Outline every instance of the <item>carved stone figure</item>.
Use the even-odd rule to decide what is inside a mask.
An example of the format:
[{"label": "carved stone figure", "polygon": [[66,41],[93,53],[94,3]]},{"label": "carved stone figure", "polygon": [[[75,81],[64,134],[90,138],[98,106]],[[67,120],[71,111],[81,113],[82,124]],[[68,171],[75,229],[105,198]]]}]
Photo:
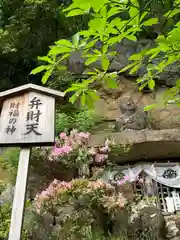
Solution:
[{"label": "carved stone figure", "polygon": [[147,126],[147,113],[142,110],[137,109],[136,105],[135,104],[129,96],[127,96],[123,98],[120,103],[120,109],[122,114],[116,119],[115,128],[116,131],[122,131],[126,129],[141,130],[146,128]]},{"label": "carved stone figure", "polygon": [[81,53],[79,52],[76,52],[72,53],[67,62],[67,64],[69,71],[73,73],[78,75],[83,73],[85,69],[85,66],[84,61],[81,57]]}]

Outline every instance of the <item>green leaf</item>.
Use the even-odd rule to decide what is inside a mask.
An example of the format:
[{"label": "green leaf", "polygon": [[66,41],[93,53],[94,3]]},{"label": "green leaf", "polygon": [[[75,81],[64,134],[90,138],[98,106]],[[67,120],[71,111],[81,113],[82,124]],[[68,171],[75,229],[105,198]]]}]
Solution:
[{"label": "green leaf", "polygon": [[148,12],[149,11],[144,11],[146,12],[143,12],[140,18],[140,22],[147,16]]},{"label": "green leaf", "polygon": [[68,89],[66,89],[65,93],[72,92],[73,92],[79,89],[79,86],[73,86],[69,87]]},{"label": "green leaf", "polygon": [[101,62],[103,70],[106,71],[107,71],[108,68],[110,63],[108,58],[106,57],[108,56],[103,55],[101,58]]},{"label": "green leaf", "polygon": [[152,104],[144,107],[144,111],[148,111],[153,109],[158,105],[156,104]]},{"label": "green leaf", "polygon": [[84,15],[85,13],[86,12],[80,9],[73,9],[75,10],[71,10],[67,15],[67,17],[71,17],[80,15]]},{"label": "green leaf", "polygon": [[73,45],[70,41],[63,39],[60,40],[55,42],[56,45],[59,45],[71,48],[73,48]]},{"label": "green leaf", "polygon": [[130,0],[130,1],[134,6],[138,8],[139,6],[139,1],[137,0]]},{"label": "green leaf", "polygon": [[93,5],[91,5],[93,9],[96,13],[102,8],[103,8],[107,0],[97,0],[99,1],[95,0],[91,0],[91,4]]},{"label": "green leaf", "polygon": [[100,99],[100,97],[97,93],[97,91],[93,90],[95,91],[91,90],[88,90],[87,93],[91,98],[93,101],[96,101]]},{"label": "green leaf", "polygon": [[150,58],[150,60],[156,57],[161,51],[161,50],[158,46],[157,48],[153,48],[149,50],[144,54],[147,55],[151,55]]},{"label": "green leaf", "polygon": [[138,8],[134,7],[130,7],[129,14],[131,18],[131,22],[130,20],[129,25],[139,25],[139,20],[140,10]]},{"label": "green leaf", "polygon": [[81,91],[78,91],[72,95],[69,99],[69,101],[73,104],[74,104],[76,100],[77,100],[80,95]]},{"label": "green leaf", "polygon": [[78,47],[78,42],[79,44],[80,36],[78,32],[77,34],[76,34],[72,37],[72,41],[75,47]]},{"label": "green leaf", "polygon": [[129,73],[132,74],[136,73],[137,71],[137,69],[138,71],[141,66],[141,65],[142,64],[137,62],[135,66],[131,69]]},{"label": "green leaf", "polygon": [[109,45],[114,45],[115,43],[119,43],[124,37],[123,35],[122,37],[122,33],[121,35],[113,37],[110,38],[108,42]]},{"label": "green leaf", "polygon": [[148,82],[148,86],[150,89],[154,89],[155,85],[155,81],[152,79],[151,78]]},{"label": "green leaf", "polygon": [[145,85],[146,87],[148,83],[147,81],[145,82],[139,87],[139,91],[142,91],[140,90],[144,89]]},{"label": "green leaf", "polygon": [[176,87],[179,88],[180,88],[180,80],[179,78],[176,82]]},{"label": "green leaf", "polygon": [[52,74],[53,70],[53,68],[50,68],[50,69],[46,71],[46,72],[43,76],[41,82],[42,80],[42,82],[44,85]]},{"label": "green leaf", "polygon": [[107,16],[107,6],[105,5],[103,6],[101,6],[99,13],[102,18],[106,18]]},{"label": "green leaf", "polygon": [[57,69],[61,71],[63,71],[67,70],[67,67],[63,65],[57,65]]},{"label": "green leaf", "polygon": [[158,23],[158,18],[152,18],[142,23],[142,25],[147,26],[151,26]]},{"label": "green leaf", "polygon": [[109,34],[117,34],[118,33],[117,29],[110,26],[107,27],[105,32]]},{"label": "green leaf", "polygon": [[81,100],[81,105],[84,106],[85,106],[86,100],[86,96],[84,92],[83,92],[80,98]]},{"label": "green leaf", "polygon": [[82,30],[84,31],[80,31],[79,34],[80,35],[87,37],[91,36],[92,32],[88,30]]},{"label": "green leaf", "polygon": [[107,18],[109,18],[114,15],[118,14],[120,12],[120,8],[118,7],[114,7],[110,9],[107,14]]},{"label": "green leaf", "polygon": [[32,70],[30,74],[33,74],[34,75],[43,71],[46,70],[52,66],[47,65],[43,65],[41,66],[40,66]]},{"label": "green leaf", "polygon": [[133,41],[137,41],[137,39],[135,35],[127,35],[126,38]]},{"label": "green leaf", "polygon": [[86,95],[86,101],[88,108],[93,109],[94,107],[94,101],[92,101],[92,98],[88,95]]},{"label": "green leaf", "polygon": [[105,78],[105,81],[108,87],[112,89],[113,89],[117,88],[117,84],[116,79],[111,78],[107,77],[109,78]]},{"label": "green leaf", "polygon": [[137,62],[134,62],[121,69],[118,73],[121,73],[126,71],[133,67],[133,66],[137,64]]},{"label": "green leaf", "polygon": [[132,55],[129,57],[130,62],[132,60],[142,60],[142,56],[141,53],[136,53]]},{"label": "green leaf", "polygon": [[62,61],[70,56],[70,54],[68,53],[64,54],[59,60],[60,61]]},{"label": "green leaf", "polygon": [[49,56],[53,55],[57,55],[63,53],[70,53],[72,51],[71,48],[67,47],[66,47],[55,46],[51,47],[51,49],[48,53]]},{"label": "green leaf", "polygon": [[[94,46],[98,40],[99,39],[96,39],[92,41],[87,43],[86,45],[86,49],[88,49],[88,50],[94,47]],[[85,50],[84,51],[85,53]]]},{"label": "green leaf", "polygon": [[86,74],[91,75],[96,75],[98,73],[96,72],[92,72],[90,71]]},{"label": "green leaf", "polygon": [[39,62],[40,61],[44,61],[52,64],[53,63],[52,59],[47,56],[42,56],[44,57],[38,57]]},{"label": "green leaf", "polygon": [[172,10],[169,10],[164,16],[169,18],[167,19],[171,18],[176,15],[180,13],[180,8],[176,8]]},{"label": "green leaf", "polygon": [[63,12],[66,12],[72,10],[76,8],[76,3],[71,3],[73,4],[70,4],[67,8],[63,9]]},{"label": "green leaf", "polygon": [[99,57],[98,55],[93,55],[90,57],[85,61],[85,65],[88,65],[92,64],[92,63],[97,61]]}]

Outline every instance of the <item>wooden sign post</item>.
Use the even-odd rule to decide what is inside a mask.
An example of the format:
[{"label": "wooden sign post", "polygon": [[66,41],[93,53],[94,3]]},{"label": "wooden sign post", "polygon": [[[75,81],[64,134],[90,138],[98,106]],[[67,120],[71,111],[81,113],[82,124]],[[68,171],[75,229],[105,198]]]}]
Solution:
[{"label": "wooden sign post", "polygon": [[0,123],[0,147],[17,146],[21,147],[15,190],[15,192],[12,210],[11,223],[9,235],[9,240],[20,240],[21,236],[24,208],[26,193],[30,153],[31,147],[36,146],[52,145],[55,140],[55,100],[61,99],[64,97],[64,93],[46,88],[31,84],[29,84],[0,93],[0,104],[1,108]]}]

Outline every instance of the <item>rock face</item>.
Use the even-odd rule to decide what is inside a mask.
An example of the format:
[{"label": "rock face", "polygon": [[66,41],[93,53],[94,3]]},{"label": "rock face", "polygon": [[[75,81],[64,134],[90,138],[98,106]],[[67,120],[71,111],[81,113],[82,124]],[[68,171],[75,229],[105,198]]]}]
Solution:
[{"label": "rock face", "polygon": [[[108,123],[112,123],[116,121],[116,119],[122,117],[123,113],[120,108],[121,101],[127,97],[131,98],[136,108],[141,112],[145,106],[155,103],[158,103],[158,107],[155,109],[148,112],[148,125],[150,129],[165,129],[180,128],[180,108],[170,103],[166,108],[162,104],[162,96],[164,91],[167,87],[157,87],[156,92],[154,93],[145,93],[139,92],[135,80],[130,80],[124,77],[120,77],[117,88],[113,90],[105,88],[101,88],[101,100],[97,102],[96,107],[98,114],[103,118],[104,122]],[[104,128],[103,131],[104,133]]]},{"label": "rock face", "polygon": [[[118,44],[113,45],[112,51],[117,51],[115,52],[120,53],[114,58],[113,56],[113,60],[109,70],[110,72],[114,71],[118,71],[128,65],[128,59],[132,54],[137,53],[141,51],[146,48],[153,46],[154,44],[153,40],[147,39],[142,39],[136,42],[128,40],[129,39],[125,39]],[[176,63],[174,64],[168,68],[163,74],[161,74],[157,80],[164,83],[165,85],[170,86],[174,86],[176,81],[175,80],[179,78],[180,78],[180,70]],[[81,74],[83,72],[84,68],[84,60],[81,56],[81,53],[73,53],[69,60],[67,64],[69,69],[73,72],[77,74]],[[144,62],[144,64],[141,68],[137,73],[136,76],[138,77],[143,76],[146,72],[146,62]],[[101,64],[98,60],[96,63],[92,64],[92,67],[101,68]],[[109,56],[109,59],[112,60],[112,56]],[[125,76],[129,76],[127,72]],[[154,64],[158,63],[154,61],[153,64]]]},{"label": "rock face", "polygon": [[[127,144],[131,145],[130,150],[127,154],[122,153],[118,160],[124,161],[129,160],[129,161],[150,160],[167,159],[179,157],[180,153],[179,145],[180,137],[180,107],[173,104],[168,104],[165,108],[162,102],[162,96],[167,87],[157,86],[154,92],[146,93],[139,92],[137,85],[134,79],[128,79],[124,77],[119,77],[118,86],[116,89],[109,89],[102,86],[100,90],[101,99],[96,104],[96,110],[101,118],[101,122],[95,126],[95,135],[92,136],[89,142],[90,146],[101,146],[107,138],[113,138],[117,144]],[[158,104],[157,108],[149,111],[145,115],[144,107],[154,103]]]}]

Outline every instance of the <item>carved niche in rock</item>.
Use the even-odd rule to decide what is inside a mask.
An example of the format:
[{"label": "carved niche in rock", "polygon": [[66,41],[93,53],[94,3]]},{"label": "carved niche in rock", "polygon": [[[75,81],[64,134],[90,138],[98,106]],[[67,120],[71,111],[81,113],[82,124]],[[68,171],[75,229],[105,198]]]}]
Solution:
[{"label": "carved niche in rock", "polygon": [[122,131],[126,129],[139,130],[145,129],[147,126],[148,125],[147,112],[144,112],[144,111],[137,108],[136,104],[135,104],[130,96],[126,96],[121,100],[120,105],[120,107],[121,115],[116,119],[115,128],[116,131]]}]

